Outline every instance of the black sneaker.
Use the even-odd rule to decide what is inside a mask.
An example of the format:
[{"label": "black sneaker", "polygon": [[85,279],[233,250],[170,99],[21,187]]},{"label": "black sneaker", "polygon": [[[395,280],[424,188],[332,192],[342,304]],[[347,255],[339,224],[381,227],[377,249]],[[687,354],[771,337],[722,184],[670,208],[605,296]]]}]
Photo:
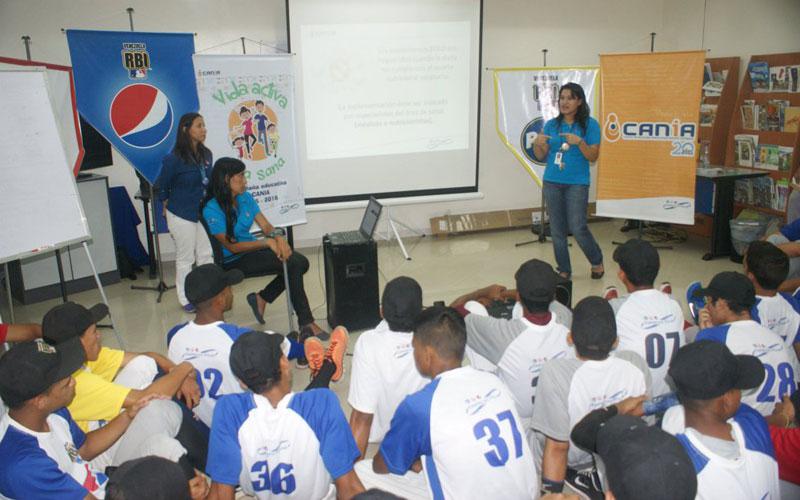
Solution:
[{"label": "black sneaker", "polygon": [[567,470],[565,481],[568,486],[579,496],[585,500],[604,500],[605,496],[603,492],[599,475],[596,468],[592,468],[579,471],[569,468]]},{"label": "black sneaker", "polygon": [[[302,334],[304,333],[300,333],[293,331],[286,335],[287,338],[302,345],[307,337]],[[308,368],[308,361],[306,357],[302,356],[295,359],[298,368],[303,369]]]}]

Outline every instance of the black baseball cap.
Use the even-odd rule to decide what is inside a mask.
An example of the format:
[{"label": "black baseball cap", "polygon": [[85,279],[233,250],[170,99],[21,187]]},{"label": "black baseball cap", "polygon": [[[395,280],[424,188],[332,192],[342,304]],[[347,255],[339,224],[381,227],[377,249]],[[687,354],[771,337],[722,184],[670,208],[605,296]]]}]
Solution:
[{"label": "black baseball cap", "polygon": [[694,296],[699,297],[704,297],[721,298],[739,304],[748,308],[752,307],[756,302],[754,286],[750,280],[743,274],[731,271],[727,271],[716,274],[712,279],[707,287],[698,289],[694,292]]},{"label": "black baseball cap", "polygon": [[[628,279],[632,281],[637,286],[652,285],[659,271],[660,265],[660,258],[658,252],[650,242],[638,238],[634,238],[627,241],[616,248],[613,254],[613,259],[628,276]],[[642,283],[637,283],[634,281],[645,281]]]},{"label": "black baseball cap", "polygon": [[531,259],[522,264],[518,269],[515,274],[516,287],[521,299],[528,302],[547,303],[551,302],[554,298],[556,286],[564,280],[554,271],[551,265],[543,261],[536,259]]},{"label": "black baseball cap", "polygon": [[282,335],[255,331],[250,331],[240,336],[232,345],[229,358],[231,369],[235,376],[251,389],[265,384],[270,380],[276,380],[280,378],[280,360],[283,355],[282,345],[283,339]]},{"label": "black baseball cap", "polygon": [[721,396],[731,389],[736,388],[744,390],[757,388],[765,378],[765,371],[761,362],[757,357],[749,355],[734,355],[725,344],[709,340],[700,340],[686,345],[678,350],[671,362],[668,372],[674,383],[679,396],[697,400],[709,400]]},{"label": "black baseball cap", "polygon": [[386,285],[383,292],[381,301],[383,316],[388,322],[412,325],[415,318],[422,311],[422,290],[417,281],[410,277],[402,276],[391,280]]},{"label": "black baseball cap", "polygon": [[241,282],[244,278],[243,272],[237,269],[233,269],[226,271],[216,264],[205,264],[195,268],[186,276],[185,283],[185,291],[186,297],[191,304],[195,305],[199,304],[216,296],[229,286],[232,286]]},{"label": "black baseball cap", "polygon": [[71,375],[80,368],[85,361],[85,352],[78,338],[71,338],[60,343],[56,347],[41,340],[31,341],[16,344],[0,358],[0,396],[6,405],[13,408],[43,393],[55,383]]},{"label": "black baseball cap", "polygon": [[108,315],[109,311],[108,307],[102,303],[97,304],[88,309],[82,305],[72,302],[67,302],[51,308],[45,315],[42,321],[42,328],[43,338],[50,344],[59,344],[67,340],[81,336],[90,326],[97,323]]},{"label": "black baseball cap", "polygon": [[144,498],[151,500],[190,500],[189,485],[185,474],[180,465],[165,458],[154,456],[147,456],[125,462],[111,474],[106,490],[106,499],[113,500]]},{"label": "black baseball cap", "polygon": [[608,420],[599,430],[597,436],[597,451],[604,463],[609,488],[618,500],[636,500],[646,498],[650,500],[679,500],[695,498],[697,490],[697,477],[692,462],[681,444],[676,438],[657,427],[648,426],[643,420],[629,415],[617,415]]},{"label": "black baseball cap", "polygon": [[573,319],[571,329],[571,335],[578,351],[589,351],[601,353],[607,353],[611,351],[617,338],[617,332],[615,316],[612,308],[606,299],[596,296],[589,296],[578,302],[573,311]]}]

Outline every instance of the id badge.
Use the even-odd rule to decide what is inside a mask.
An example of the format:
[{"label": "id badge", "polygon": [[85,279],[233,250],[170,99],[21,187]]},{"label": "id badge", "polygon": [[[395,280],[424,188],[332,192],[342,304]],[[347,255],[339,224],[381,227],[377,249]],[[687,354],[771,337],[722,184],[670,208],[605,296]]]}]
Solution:
[{"label": "id badge", "polygon": [[563,153],[560,151],[555,154],[554,162],[558,167],[561,170],[563,170],[563,163],[562,161]]}]

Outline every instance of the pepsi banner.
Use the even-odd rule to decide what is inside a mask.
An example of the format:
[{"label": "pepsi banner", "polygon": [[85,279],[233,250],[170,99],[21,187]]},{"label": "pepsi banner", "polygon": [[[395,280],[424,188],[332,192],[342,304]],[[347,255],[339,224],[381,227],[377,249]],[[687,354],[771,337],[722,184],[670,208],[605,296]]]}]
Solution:
[{"label": "pepsi banner", "polygon": [[208,132],[205,144],[212,150],[217,158],[227,156],[241,159],[246,166],[247,189],[271,223],[276,226],[288,226],[306,222],[304,195],[297,150],[293,67],[291,55],[194,55],[194,64],[201,112],[205,119]]},{"label": "pepsi banner", "polygon": [[538,160],[533,153],[533,141],[543,129],[545,122],[557,116],[559,112],[558,102],[560,85],[573,81],[583,87],[593,117],[598,118],[598,71],[596,67],[574,68],[519,68],[495,69],[493,75],[494,79],[496,130],[505,145],[540,186],[546,163]]},{"label": "pepsi banner", "polygon": [[194,52],[193,34],[67,30],[67,37],[73,69],[79,113],[123,155],[130,164],[152,183],[160,172],[162,159],[174,146],[176,131],[175,125],[182,114],[199,109],[191,57]]}]

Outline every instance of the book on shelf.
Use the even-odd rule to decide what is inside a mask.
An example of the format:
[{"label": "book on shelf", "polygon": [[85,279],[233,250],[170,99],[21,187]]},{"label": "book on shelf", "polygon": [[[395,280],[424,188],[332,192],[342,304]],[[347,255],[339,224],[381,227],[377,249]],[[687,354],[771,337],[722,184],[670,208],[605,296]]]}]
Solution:
[{"label": "book on shelf", "polygon": [[735,156],[735,165],[743,167],[747,167],[751,168],[755,166],[756,159],[755,155],[759,153],[757,148],[759,138],[757,135],[745,134],[738,134],[734,136],[735,144],[734,152]]},{"label": "book on shelf", "polygon": [[756,110],[756,103],[752,100],[744,100],[740,108],[742,123],[742,128],[749,130],[756,130],[757,125]]},{"label": "book on shelf", "polygon": [[790,188],[788,179],[780,179],[775,181],[774,182],[774,186],[772,204],[771,208],[778,211],[786,211],[787,203],[790,192]]},{"label": "book on shelf", "polygon": [[783,129],[785,132],[789,132],[796,133],[800,128],[800,106],[789,106],[784,109],[784,124]]},{"label": "book on shelf", "polygon": [[748,66],[748,71],[750,78],[752,88],[754,92],[768,92],[770,88],[770,69],[768,63],[763,61],[750,62]]},{"label": "book on shelf", "polygon": [[791,170],[793,155],[793,148],[786,146],[778,146],[778,170],[783,172],[787,172]]},{"label": "book on shelf", "polygon": [[705,97],[717,97],[721,96],[722,90],[724,86],[724,82],[718,82],[713,80],[705,83],[702,88]]},{"label": "book on shelf", "polygon": [[759,153],[755,163],[755,167],[764,169],[777,171],[779,168],[779,146],[768,144],[762,144],[758,146]]},{"label": "book on shelf", "polygon": [[751,180],[752,184],[751,188],[752,190],[752,205],[764,208],[772,208],[773,201],[774,181],[768,176],[763,177],[759,177]]},{"label": "book on shelf", "polygon": [[800,65],[794,65],[792,66],[787,66],[787,72],[789,79],[789,92],[800,92]]},{"label": "book on shelf", "polygon": [[750,179],[742,179],[735,181],[734,190],[734,202],[742,204],[752,204],[752,193]]},{"label": "book on shelf", "polygon": [[701,104],[700,109],[700,123],[699,123],[701,127],[711,127],[716,117],[718,105],[714,104]]},{"label": "book on shelf", "polygon": [[789,92],[790,82],[787,73],[787,66],[774,66],[769,68],[770,76],[770,92]]}]

